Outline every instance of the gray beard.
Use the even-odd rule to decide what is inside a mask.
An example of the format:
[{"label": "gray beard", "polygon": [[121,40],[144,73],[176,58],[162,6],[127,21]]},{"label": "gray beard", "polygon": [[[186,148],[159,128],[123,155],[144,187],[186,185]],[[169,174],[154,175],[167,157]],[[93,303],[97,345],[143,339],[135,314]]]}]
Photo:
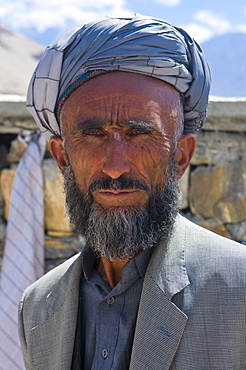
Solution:
[{"label": "gray beard", "polygon": [[[87,194],[83,194],[78,185],[72,168],[69,163],[64,172],[64,185],[67,209],[69,216],[71,225],[77,234],[85,237],[86,241],[86,246],[90,246],[97,256],[103,256],[110,260],[114,260],[114,258],[127,259],[132,257],[142,250],[149,249],[162,240],[167,241],[171,237],[174,223],[178,212],[178,206],[179,192],[175,174],[175,165],[171,157],[168,167],[165,186],[156,188],[153,192],[143,183],[129,178],[124,175],[115,180],[107,177],[94,182],[90,187]],[[149,194],[149,202],[144,206],[137,205],[134,207],[113,207],[105,209],[95,202],[92,195],[92,191],[99,189],[128,189],[141,189],[146,190]]]}]

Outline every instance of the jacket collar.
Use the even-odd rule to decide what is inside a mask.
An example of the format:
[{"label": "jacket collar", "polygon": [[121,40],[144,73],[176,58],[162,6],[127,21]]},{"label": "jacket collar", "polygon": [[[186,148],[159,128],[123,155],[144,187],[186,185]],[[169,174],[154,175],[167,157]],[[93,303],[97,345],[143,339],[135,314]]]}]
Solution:
[{"label": "jacket collar", "polygon": [[62,274],[62,278],[57,281],[53,288],[47,296],[46,302],[47,300],[48,309],[51,315],[56,311],[59,310],[62,305],[67,301],[68,297],[74,290],[78,291],[81,275],[81,253],[79,253],[66,262],[68,267],[64,263],[63,268],[64,273]]},{"label": "jacket collar", "polygon": [[169,370],[176,353],[186,325],[188,317],[170,300],[173,296],[183,290],[189,283],[184,257],[185,224],[182,218],[178,217],[175,224],[174,235],[168,244],[169,245],[161,244],[154,250],[145,276],[138,314],[131,358],[130,370],[141,369],[156,369]]},{"label": "jacket collar", "polygon": [[160,243],[154,251],[147,270],[148,273],[158,285],[160,289],[164,292],[166,296],[170,299],[176,294],[183,290],[187,286],[190,284],[185,261],[185,245],[186,219],[178,214],[174,227],[173,234],[168,244],[164,243]]}]

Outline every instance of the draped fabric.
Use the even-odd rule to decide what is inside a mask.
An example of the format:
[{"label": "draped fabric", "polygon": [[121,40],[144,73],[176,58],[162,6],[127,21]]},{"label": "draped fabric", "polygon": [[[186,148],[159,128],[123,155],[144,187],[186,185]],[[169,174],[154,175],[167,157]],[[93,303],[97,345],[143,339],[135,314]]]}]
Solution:
[{"label": "draped fabric", "polygon": [[0,369],[5,370],[18,370],[25,369],[20,346],[18,334],[18,304],[22,294],[27,287],[44,274],[44,235],[43,220],[44,216],[43,205],[43,182],[42,169],[41,165],[45,150],[45,140],[41,134],[36,132],[30,136],[30,132],[27,132],[24,137],[25,142],[30,141],[30,143],[19,163],[17,168],[12,191],[8,223],[7,227],[0,286]]},{"label": "draped fabric", "polygon": [[106,72],[117,71],[124,71],[143,74],[160,79],[171,84],[183,95],[184,103],[185,133],[192,133],[200,129],[205,120],[210,83],[210,73],[206,60],[200,47],[185,31],[166,22],[161,20],[140,15],[136,15],[133,19],[103,18],[76,28],[70,31],[53,44],[47,47],[30,81],[27,97],[27,108],[33,116],[47,140],[54,135],[61,135],[59,119],[57,108],[68,88],[79,80],[83,84],[86,73],[97,70]]}]

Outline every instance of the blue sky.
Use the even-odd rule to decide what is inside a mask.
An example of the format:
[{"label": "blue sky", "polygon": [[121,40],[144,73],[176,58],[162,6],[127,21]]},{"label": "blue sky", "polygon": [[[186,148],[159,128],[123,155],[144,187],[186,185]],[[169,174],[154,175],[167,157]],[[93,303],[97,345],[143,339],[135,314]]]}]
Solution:
[{"label": "blue sky", "polygon": [[198,42],[202,43],[212,38],[226,33],[237,32],[241,32],[246,33],[246,0],[131,0],[0,0],[0,23],[12,30],[23,33],[35,39],[44,44],[49,44],[61,34],[71,28],[81,24],[88,20],[106,15],[113,16],[131,16],[135,13],[140,13],[156,17],[161,18],[175,25],[185,28]]}]

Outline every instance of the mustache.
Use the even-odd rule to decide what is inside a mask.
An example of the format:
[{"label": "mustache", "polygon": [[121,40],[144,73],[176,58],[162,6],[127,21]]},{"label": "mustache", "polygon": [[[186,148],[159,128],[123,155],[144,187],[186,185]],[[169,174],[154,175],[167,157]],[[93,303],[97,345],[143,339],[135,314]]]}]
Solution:
[{"label": "mustache", "polygon": [[143,190],[150,194],[151,190],[149,186],[143,182],[135,179],[130,178],[122,174],[119,178],[115,179],[113,179],[109,177],[101,178],[97,180],[90,184],[88,191],[90,193],[91,193],[97,190],[121,190],[132,189]]}]

